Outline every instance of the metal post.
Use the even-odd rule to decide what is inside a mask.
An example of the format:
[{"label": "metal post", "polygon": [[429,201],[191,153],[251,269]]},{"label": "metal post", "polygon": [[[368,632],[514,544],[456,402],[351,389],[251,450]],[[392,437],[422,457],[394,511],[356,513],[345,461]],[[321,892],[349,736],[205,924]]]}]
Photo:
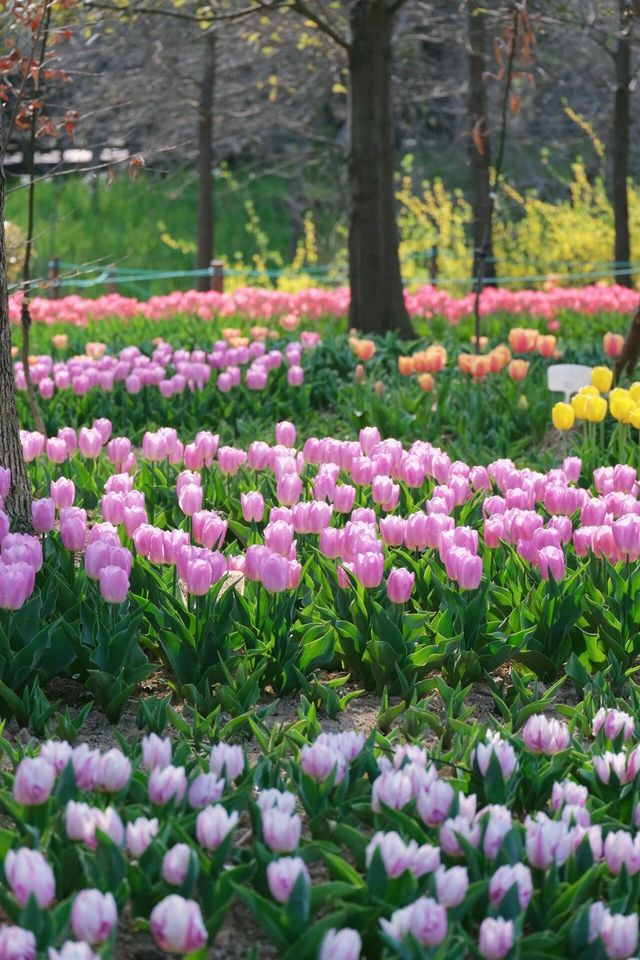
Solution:
[{"label": "metal post", "polygon": [[210,289],[215,292],[222,293],[224,292],[224,265],[223,261],[217,260],[212,260],[210,265],[211,275],[211,280]]},{"label": "metal post", "polygon": [[60,299],[60,283],[59,279],[60,267],[60,257],[54,256],[49,260],[48,267],[49,293],[49,299]]},{"label": "metal post", "polygon": [[432,245],[430,255],[429,271],[431,282],[435,285],[437,281],[438,271],[438,245],[436,243]]}]

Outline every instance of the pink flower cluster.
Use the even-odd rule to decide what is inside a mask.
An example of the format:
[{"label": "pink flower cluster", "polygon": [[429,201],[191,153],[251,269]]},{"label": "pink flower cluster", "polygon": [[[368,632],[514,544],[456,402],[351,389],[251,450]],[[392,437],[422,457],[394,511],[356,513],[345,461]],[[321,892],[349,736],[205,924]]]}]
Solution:
[{"label": "pink flower cluster", "polygon": [[[241,317],[251,320],[271,321],[289,316],[317,319],[323,316],[345,318],[349,307],[349,290],[345,288],[332,289],[308,288],[293,294],[264,288],[246,287],[229,293],[180,291],[142,301],[116,294],[108,294],[92,300],[73,295],[55,301],[37,297],[31,302],[31,314],[35,321],[49,324],[60,323],[86,327],[89,321],[113,317],[131,318],[141,316],[154,320],[170,318],[182,314],[209,320],[218,317]],[[500,312],[552,319],[563,310],[589,314],[604,313],[631,313],[637,308],[638,292],[616,285],[596,284],[579,288],[559,287],[546,290],[514,290],[488,287],[483,292],[480,308],[484,315]],[[414,292],[405,291],[406,306],[411,315],[423,317],[444,316],[452,325],[474,312],[474,294],[455,297],[441,287],[426,285]],[[10,297],[10,320],[19,324],[22,295],[17,293]]]},{"label": "pink flower cluster", "polygon": [[[39,355],[30,366],[31,378],[43,399],[49,400],[57,390],[70,390],[77,396],[85,395],[94,388],[109,392],[121,381],[130,395],[138,394],[145,387],[156,387],[164,397],[201,389],[216,375],[217,388],[225,394],[241,384],[243,367],[246,387],[251,390],[266,389],[270,372],[286,364],[288,385],[299,388],[304,379],[302,360],[303,349],[315,348],[320,339],[318,334],[303,333],[299,340],[289,343],[284,351],[274,349],[268,351],[263,340],[255,340],[247,346],[231,346],[224,340],[216,341],[210,351],[174,349],[168,342],[157,343],[150,358],[135,345],[122,348],[117,357],[98,351],[99,356],[79,356],[66,361],[55,361],[51,356]],[[22,362],[15,362],[15,381],[18,391],[27,389]]]}]

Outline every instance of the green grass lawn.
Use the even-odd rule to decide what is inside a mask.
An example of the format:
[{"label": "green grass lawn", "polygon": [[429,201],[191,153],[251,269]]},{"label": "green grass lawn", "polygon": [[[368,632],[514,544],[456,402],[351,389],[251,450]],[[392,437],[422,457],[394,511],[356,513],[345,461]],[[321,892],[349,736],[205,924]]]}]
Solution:
[{"label": "green grass lawn", "polygon": [[[121,175],[111,185],[103,178],[59,177],[38,184],[36,191],[36,254],[33,276],[46,277],[48,260],[54,255],[68,263],[159,270],[189,270],[194,269],[197,209],[197,185],[194,173],[186,171],[164,175],[143,173],[134,180]],[[248,171],[240,170],[233,178],[216,179],[216,254],[232,261],[240,257],[249,265],[260,247],[256,238],[247,228],[249,219],[245,205],[249,200],[254,208],[268,250],[280,256],[284,264],[289,264],[304,226],[291,215],[288,199],[292,189],[291,181],[281,176],[267,175],[253,178]],[[27,220],[27,191],[14,179],[11,184],[5,217],[25,229]],[[194,285],[193,277],[179,281],[167,280],[137,285],[136,289],[122,287],[122,292],[138,295],[165,292],[170,288],[188,288]],[[320,184],[312,193],[321,237],[330,234],[334,217],[323,204]],[[104,288],[83,288],[83,295],[98,295]]]}]

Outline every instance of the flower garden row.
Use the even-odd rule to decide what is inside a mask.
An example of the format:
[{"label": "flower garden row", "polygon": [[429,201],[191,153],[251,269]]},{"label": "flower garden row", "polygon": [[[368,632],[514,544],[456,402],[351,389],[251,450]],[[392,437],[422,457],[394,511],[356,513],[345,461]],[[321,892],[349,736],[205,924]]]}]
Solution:
[{"label": "flower garden row", "polygon": [[[216,292],[179,291],[141,301],[116,294],[108,294],[92,300],[73,295],[55,301],[36,297],[31,304],[31,313],[34,320],[48,324],[61,323],[84,326],[91,320],[100,320],[109,317],[130,318],[140,316],[156,320],[182,314],[194,315],[204,319],[238,317],[256,321],[270,321],[275,318],[291,317],[291,328],[302,316],[316,320],[321,317],[345,318],[348,312],[349,292],[345,287],[335,290],[312,288],[295,293],[248,287],[224,295]],[[502,288],[488,288],[483,291],[480,308],[483,315],[498,313],[522,314],[549,319],[564,311],[590,314],[605,313],[626,314],[637,309],[638,292],[619,286],[594,285],[580,288],[554,288],[543,291],[523,290],[513,291]],[[473,314],[475,298],[473,294],[456,297],[439,288],[428,285],[406,295],[407,310],[412,316],[427,318],[442,316],[452,325]],[[20,322],[21,294],[17,293],[10,297],[10,318],[16,324]]]},{"label": "flower garden row", "polygon": [[[614,662],[621,678],[636,658],[639,642],[640,491],[634,466],[599,467],[590,479],[575,456],[545,473],[517,467],[508,459],[471,467],[424,441],[405,447],[367,427],[356,441],[310,438],[296,446],[296,426],[283,420],[276,427],[275,444],[255,440],[247,449],[219,444],[218,436],[204,430],[186,444],[171,427],[146,434],[138,451],[127,437],[113,437],[110,420],[100,420],[88,429],[61,428],[56,438],[23,432],[23,447],[38,495],[32,507],[36,535],[9,533],[9,520],[0,512],[0,637],[5,649],[0,695],[6,712],[29,716],[28,697],[41,695],[38,685],[60,675],[81,679],[111,718],[117,718],[139,682],[162,666],[187,701],[212,707],[222,685],[239,713],[254,704],[262,688],[281,693],[298,688],[319,669],[346,669],[364,687],[407,694],[436,668],[452,681],[478,678],[513,660],[546,679],[558,676],[573,655],[589,670]],[[10,492],[11,472],[1,470],[0,497]]]},{"label": "flower garden row", "polygon": [[283,732],[275,745],[264,740],[261,757],[251,763],[240,746],[219,742],[208,750],[151,734],[137,744],[105,751],[51,739],[35,750],[15,749],[2,740],[7,759],[0,798],[4,809],[1,905],[7,921],[0,929],[0,956],[5,960],[33,960],[48,953],[50,960],[92,960],[111,956],[122,921],[148,931],[163,951],[204,959],[234,902],[250,910],[281,956],[311,960],[481,958],[584,956],[628,960],[638,949],[639,797],[640,747],[634,717],[614,707],[580,716],[589,738],[578,735],[579,726],[532,713],[519,730],[478,728],[448,750],[430,754],[421,746],[376,734],[311,732],[299,722]]}]

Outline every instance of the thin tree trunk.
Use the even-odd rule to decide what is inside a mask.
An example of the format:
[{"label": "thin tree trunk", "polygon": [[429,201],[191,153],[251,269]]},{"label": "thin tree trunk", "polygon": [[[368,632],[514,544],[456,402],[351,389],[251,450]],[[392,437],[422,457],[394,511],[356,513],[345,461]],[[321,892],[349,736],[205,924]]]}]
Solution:
[{"label": "thin tree trunk", "polygon": [[633,374],[640,354],[640,308],[638,308],[630,324],[622,351],[616,362],[615,369],[615,381],[618,382],[623,372],[626,372],[630,376]]},{"label": "thin tree trunk", "polygon": [[4,154],[2,131],[2,111],[0,108],[0,465],[11,470],[12,483],[9,494],[5,500],[4,508],[19,529],[29,529],[31,524],[31,493],[22,451],[16,405],[13,366],[11,354],[11,335],[9,319],[4,224],[5,177],[3,164]]},{"label": "thin tree trunk", "polygon": [[631,251],[628,204],[630,103],[631,63],[631,32],[633,12],[628,0],[620,0],[620,30],[615,57],[616,80],[613,139],[613,204],[614,206],[616,283],[632,288],[633,283],[630,269]]},{"label": "thin tree trunk", "polygon": [[476,280],[481,270],[485,286],[495,286],[496,271],[493,255],[492,218],[493,206],[491,200],[491,149],[488,128],[488,105],[484,80],[486,61],[485,15],[475,0],[468,0],[469,82],[468,110],[471,130],[469,149],[472,183],[473,232],[474,253],[472,278]]},{"label": "thin tree trunk", "polygon": [[[21,323],[22,333],[21,356],[29,406],[36,430],[42,434],[47,435],[32,379],[29,366],[31,318],[30,311],[31,290],[30,285],[31,257],[34,237],[35,217],[35,157],[38,110],[34,101],[32,108],[30,126],[29,160],[28,213],[28,222],[23,271],[23,299],[21,311]],[[45,12],[39,58],[36,64],[37,70],[34,76],[35,94],[40,92],[40,72],[45,62],[49,33],[49,27],[53,3],[48,3]]]},{"label": "thin tree trunk", "polygon": [[[206,57],[203,75],[201,80],[198,110],[198,213],[197,270],[208,270],[214,255],[213,140],[214,119],[213,114],[216,69],[215,50],[215,35],[211,33],[207,36]],[[197,281],[197,290],[204,291],[210,289],[210,277],[201,275]]]},{"label": "thin tree trunk", "polygon": [[384,0],[353,0],[349,11],[351,38],[349,49],[350,87],[350,124],[349,175],[350,197],[349,240],[349,275],[351,296],[348,325],[361,331],[382,334],[392,330],[410,339],[414,334],[405,305],[399,259],[394,180],[394,133],[393,129],[391,59],[393,16]]}]

